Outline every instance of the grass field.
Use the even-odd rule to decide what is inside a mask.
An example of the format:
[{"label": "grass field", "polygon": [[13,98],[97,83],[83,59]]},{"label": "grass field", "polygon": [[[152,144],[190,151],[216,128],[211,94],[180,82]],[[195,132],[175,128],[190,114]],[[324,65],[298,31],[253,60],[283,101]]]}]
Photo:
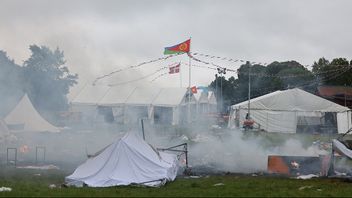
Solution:
[{"label": "grass field", "polygon": [[[235,175],[219,175],[205,176],[198,178],[186,178],[182,177],[178,178],[173,182],[168,183],[164,186],[159,188],[152,188],[132,186],[122,187],[96,188],[82,187],[84,188],[76,188],[72,187],[66,188],[60,186],[64,181],[64,177],[69,173],[62,170],[32,170],[16,169],[12,167],[1,167],[0,178],[0,187],[4,186],[13,188],[11,192],[0,192],[0,197],[12,197],[16,196],[35,197],[98,197],[194,197],[198,196],[209,197],[243,196],[256,197],[331,197],[348,197],[352,196],[352,183],[339,179],[317,178],[309,180],[302,180],[273,176]],[[56,188],[48,188],[52,184],[56,184]]]}]

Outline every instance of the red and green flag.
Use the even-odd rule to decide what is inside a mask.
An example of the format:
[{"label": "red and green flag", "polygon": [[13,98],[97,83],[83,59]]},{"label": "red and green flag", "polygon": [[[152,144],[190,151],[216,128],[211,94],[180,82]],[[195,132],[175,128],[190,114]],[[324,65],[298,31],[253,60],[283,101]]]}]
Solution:
[{"label": "red and green flag", "polygon": [[165,47],[164,54],[164,55],[180,53],[188,53],[190,50],[190,42],[191,40],[189,39],[179,44],[169,47]]}]

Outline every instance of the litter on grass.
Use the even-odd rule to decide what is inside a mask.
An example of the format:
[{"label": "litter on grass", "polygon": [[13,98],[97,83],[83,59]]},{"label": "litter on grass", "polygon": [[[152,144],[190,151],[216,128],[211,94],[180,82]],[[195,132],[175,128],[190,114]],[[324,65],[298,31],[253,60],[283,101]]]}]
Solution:
[{"label": "litter on grass", "polygon": [[8,192],[12,191],[12,188],[8,187],[0,187],[0,192]]}]

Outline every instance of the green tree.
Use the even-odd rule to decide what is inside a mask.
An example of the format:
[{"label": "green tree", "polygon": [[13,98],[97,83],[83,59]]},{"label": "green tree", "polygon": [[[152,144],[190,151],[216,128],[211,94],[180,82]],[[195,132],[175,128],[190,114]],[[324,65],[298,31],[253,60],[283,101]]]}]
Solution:
[{"label": "green tree", "polygon": [[32,101],[37,108],[43,111],[49,112],[65,110],[68,106],[67,94],[69,93],[69,88],[77,83],[78,75],[76,74],[71,74],[65,64],[64,55],[63,51],[58,48],[53,51],[48,48],[49,47],[43,46],[31,45],[30,47],[31,55],[29,59],[24,62],[25,78],[25,90],[29,95]]},{"label": "green tree", "polygon": [[313,72],[316,77],[319,81],[320,86],[321,85],[326,85],[343,86],[345,85],[352,86],[352,81],[351,74],[352,76],[351,63],[352,61],[349,62],[346,58],[336,58],[334,59],[330,62],[324,58],[320,58],[317,62],[314,62],[313,67]]},{"label": "green tree", "polygon": [[0,94],[1,98],[0,109],[0,115],[1,117],[6,115],[14,106],[18,100],[23,94],[23,72],[21,67],[14,62],[14,60],[8,57],[6,52],[0,50]]},{"label": "green tree", "polygon": [[[251,78],[251,99],[274,91],[297,87],[303,88],[309,91],[315,91],[315,77],[309,70],[297,62],[295,61],[287,61],[285,62],[274,62],[266,66],[260,65],[258,64],[252,65],[248,62],[245,64],[241,65],[237,72],[238,78],[230,77],[227,81],[223,76],[223,87],[222,91],[224,100],[222,109],[226,109],[227,106],[248,100],[248,96],[249,74]],[[217,76],[213,82],[209,86],[216,90],[220,90],[219,83],[220,77]]]}]

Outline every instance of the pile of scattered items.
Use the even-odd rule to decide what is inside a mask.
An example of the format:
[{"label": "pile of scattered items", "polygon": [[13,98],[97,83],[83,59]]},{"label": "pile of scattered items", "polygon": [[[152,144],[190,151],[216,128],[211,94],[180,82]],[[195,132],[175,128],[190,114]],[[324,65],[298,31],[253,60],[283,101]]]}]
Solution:
[{"label": "pile of scattered items", "polygon": [[352,131],[352,127],[344,134],[338,138],[332,140],[332,142],[328,145],[324,143],[318,145],[321,147],[322,146],[326,149],[330,150],[329,154],[316,156],[284,156],[274,155],[268,156],[268,165],[267,172],[273,174],[278,174],[296,177],[296,178],[301,179],[307,179],[315,177],[337,177],[352,178],[351,165],[345,162],[352,159],[352,140],[344,140],[345,136]]}]

